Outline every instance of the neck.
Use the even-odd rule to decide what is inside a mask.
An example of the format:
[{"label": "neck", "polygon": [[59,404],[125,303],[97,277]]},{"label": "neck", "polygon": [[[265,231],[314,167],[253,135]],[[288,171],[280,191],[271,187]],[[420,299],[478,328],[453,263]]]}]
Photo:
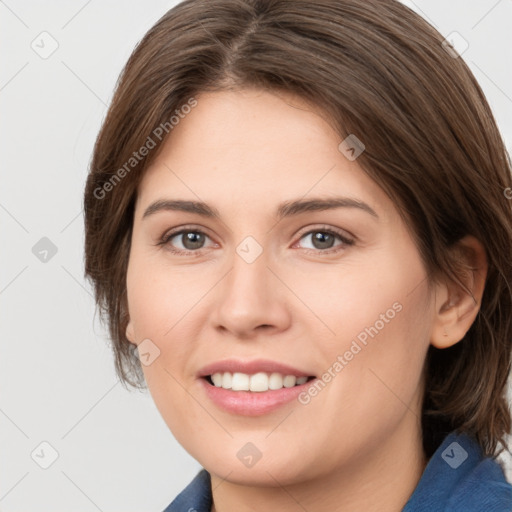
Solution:
[{"label": "neck", "polygon": [[213,503],[211,512],[247,512],[257,510],[280,510],[280,512],[295,512],[302,510],[317,512],[328,510],[335,512],[400,512],[412,494],[420,479],[427,462],[422,445],[421,430],[415,421],[411,431],[411,419],[410,423],[396,430],[383,442],[377,443],[358,460],[347,463],[337,470],[318,475],[309,480],[283,486],[266,487],[236,484],[211,473]]}]

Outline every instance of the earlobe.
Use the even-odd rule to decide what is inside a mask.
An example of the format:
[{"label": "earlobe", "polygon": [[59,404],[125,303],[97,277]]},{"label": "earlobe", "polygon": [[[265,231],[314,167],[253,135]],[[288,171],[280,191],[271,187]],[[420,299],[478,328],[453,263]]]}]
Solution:
[{"label": "earlobe", "polygon": [[431,344],[440,349],[447,348],[462,340],[475,320],[479,310],[485,286],[488,266],[484,247],[474,236],[465,236],[457,245],[461,267],[465,268],[464,274],[459,276],[462,282],[471,293],[469,293],[453,282],[436,285],[434,318],[431,335]]},{"label": "earlobe", "polygon": [[126,337],[129,342],[133,344],[136,344],[134,340],[135,340],[133,325],[131,320],[129,320],[126,329]]}]

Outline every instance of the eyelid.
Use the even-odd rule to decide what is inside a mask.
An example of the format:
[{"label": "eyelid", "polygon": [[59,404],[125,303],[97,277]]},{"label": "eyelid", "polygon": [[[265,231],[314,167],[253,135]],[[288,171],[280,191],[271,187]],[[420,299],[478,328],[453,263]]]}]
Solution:
[{"label": "eyelid", "polygon": [[206,228],[196,225],[183,225],[173,228],[166,230],[160,238],[161,240],[168,239],[181,233],[185,231],[198,232],[202,233],[208,236]]},{"label": "eyelid", "polygon": [[355,242],[356,238],[355,236],[345,230],[328,225],[318,225],[316,226],[304,228],[304,230],[299,231],[298,235],[299,239],[308,234],[315,232],[327,232],[332,233],[338,236],[347,242]]}]

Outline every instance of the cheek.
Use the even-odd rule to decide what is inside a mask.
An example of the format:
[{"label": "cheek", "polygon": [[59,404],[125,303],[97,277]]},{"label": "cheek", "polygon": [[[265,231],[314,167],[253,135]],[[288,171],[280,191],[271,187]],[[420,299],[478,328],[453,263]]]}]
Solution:
[{"label": "cheek", "polygon": [[418,259],[410,258],[407,266],[398,264],[398,260],[381,262],[377,272],[369,269],[366,278],[351,282],[344,299],[349,301],[347,306],[341,301],[342,309],[335,329],[342,334],[335,350],[330,350],[329,360],[335,360],[340,353],[347,362],[342,372],[343,378],[337,381],[336,399],[345,410],[347,418],[354,420],[354,428],[362,418],[374,417],[383,428],[394,425],[409,410],[416,409],[415,400],[421,396],[420,388],[423,363],[429,343],[430,319],[429,294],[423,267]]},{"label": "cheek", "polygon": [[177,368],[169,368],[170,360],[162,361],[169,354],[163,354],[162,358],[155,361],[151,366],[143,367],[144,374],[148,388],[154,403],[162,418],[178,443],[193,457],[200,461],[204,459],[205,451],[210,448],[204,445],[204,440],[212,439],[213,435],[222,435],[224,432],[216,421],[211,421],[212,418],[208,415],[207,410],[194,396],[194,392],[184,385],[182,376]]},{"label": "cheek", "polygon": [[135,249],[131,252],[127,276],[127,284],[129,311],[130,317],[138,340],[145,338],[160,340],[160,343],[173,337],[174,333],[180,329],[183,322],[187,320],[188,313],[200,297],[204,287],[200,287],[200,280],[195,272],[193,280],[188,272],[178,269],[174,269],[166,264],[161,255],[155,259],[145,255],[143,251]]},{"label": "cheek", "polygon": [[[133,251],[131,255],[127,276],[127,284],[129,311],[136,343],[149,339],[156,347],[157,355],[150,365],[141,364],[148,387],[158,408],[168,414],[171,422],[174,416],[174,405],[178,410],[181,403],[185,406],[191,399],[183,387],[183,382],[189,382],[192,375],[190,362],[193,358],[198,330],[204,324],[196,320],[194,315],[200,310],[199,303],[207,290],[210,276],[198,276],[196,271],[192,279],[189,271],[169,267],[161,262],[151,261],[143,254]],[[168,408],[172,401],[173,408]]]},{"label": "cheek", "polygon": [[191,396],[188,390],[190,375],[188,362],[192,359],[194,349],[192,329],[193,305],[197,301],[196,294],[192,293],[189,286],[184,288],[188,293],[179,292],[180,278],[168,279],[170,272],[166,274],[154,267],[137,268],[135,264],[127,279],[129,307],[137,343],[149,338],[158,348],[158,355],[149,365],[141,364],[147,386],[154,402],[162,417],[178,441],[185,446],[194,445],[190,441],[191,437],[202,435],[204,416],[201,409],[191,406]]}]

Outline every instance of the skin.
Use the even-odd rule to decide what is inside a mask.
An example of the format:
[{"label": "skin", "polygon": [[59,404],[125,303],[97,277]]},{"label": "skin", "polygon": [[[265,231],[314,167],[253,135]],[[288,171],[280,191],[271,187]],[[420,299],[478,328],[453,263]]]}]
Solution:
[{"label": "skin", "polygon": [[[422,449],[420,421],[423,384],[422,370],[429,343],[443,349],[461,340],[478,312],[486,274],[485,252],[473,237],[464,239],[468,261],[476,270],[466,281],[476,300],[447,283],[429,283],[420,255],[394,204],[357,164],[338,150],[341,139],[319,113],[295,96],[247,89],[197,95],[198,104],[174,129],[139,185],[127,278],[129,315],[127,338],[135,345],[148,338],[161,350],[159,356],[143,370],[149,390],[165,422],[179,442],[211,474],[214,503],[211,511],[309,510],[397,512],[413,493],[427,462]],[[245,359],[265,358],[288,364],[320,377],[367,327],[371,326],[397,301],[403,307],[306,406],[294,401],[260,417],[245,417],[223,411],[207,398],[196,373],[211,362],[234,357]],[[378,216],[350,207],[303,213],[278,221],[274,211],[282,201],[338,196],[355,198],[368,204]],[[218,209],[221,219],[207,218],[195,213],[164,210],[142,218],[145,208],[158,199],[201,200]],[[193,247],[181,234],[158,246],[163,235],[180,226],[207,234],[202,247],[177,255],[170,250]],[[264,250],[250,265],[236,253],[236,247],[250,234]],[[335,236],[331,246],[314,244],[311,231],[324,233],[326,228],[337,230],[355,243],[347,245]],[[263,454],[260,460],[249,469],[236,457],[237,452],[249,441]]]}]

